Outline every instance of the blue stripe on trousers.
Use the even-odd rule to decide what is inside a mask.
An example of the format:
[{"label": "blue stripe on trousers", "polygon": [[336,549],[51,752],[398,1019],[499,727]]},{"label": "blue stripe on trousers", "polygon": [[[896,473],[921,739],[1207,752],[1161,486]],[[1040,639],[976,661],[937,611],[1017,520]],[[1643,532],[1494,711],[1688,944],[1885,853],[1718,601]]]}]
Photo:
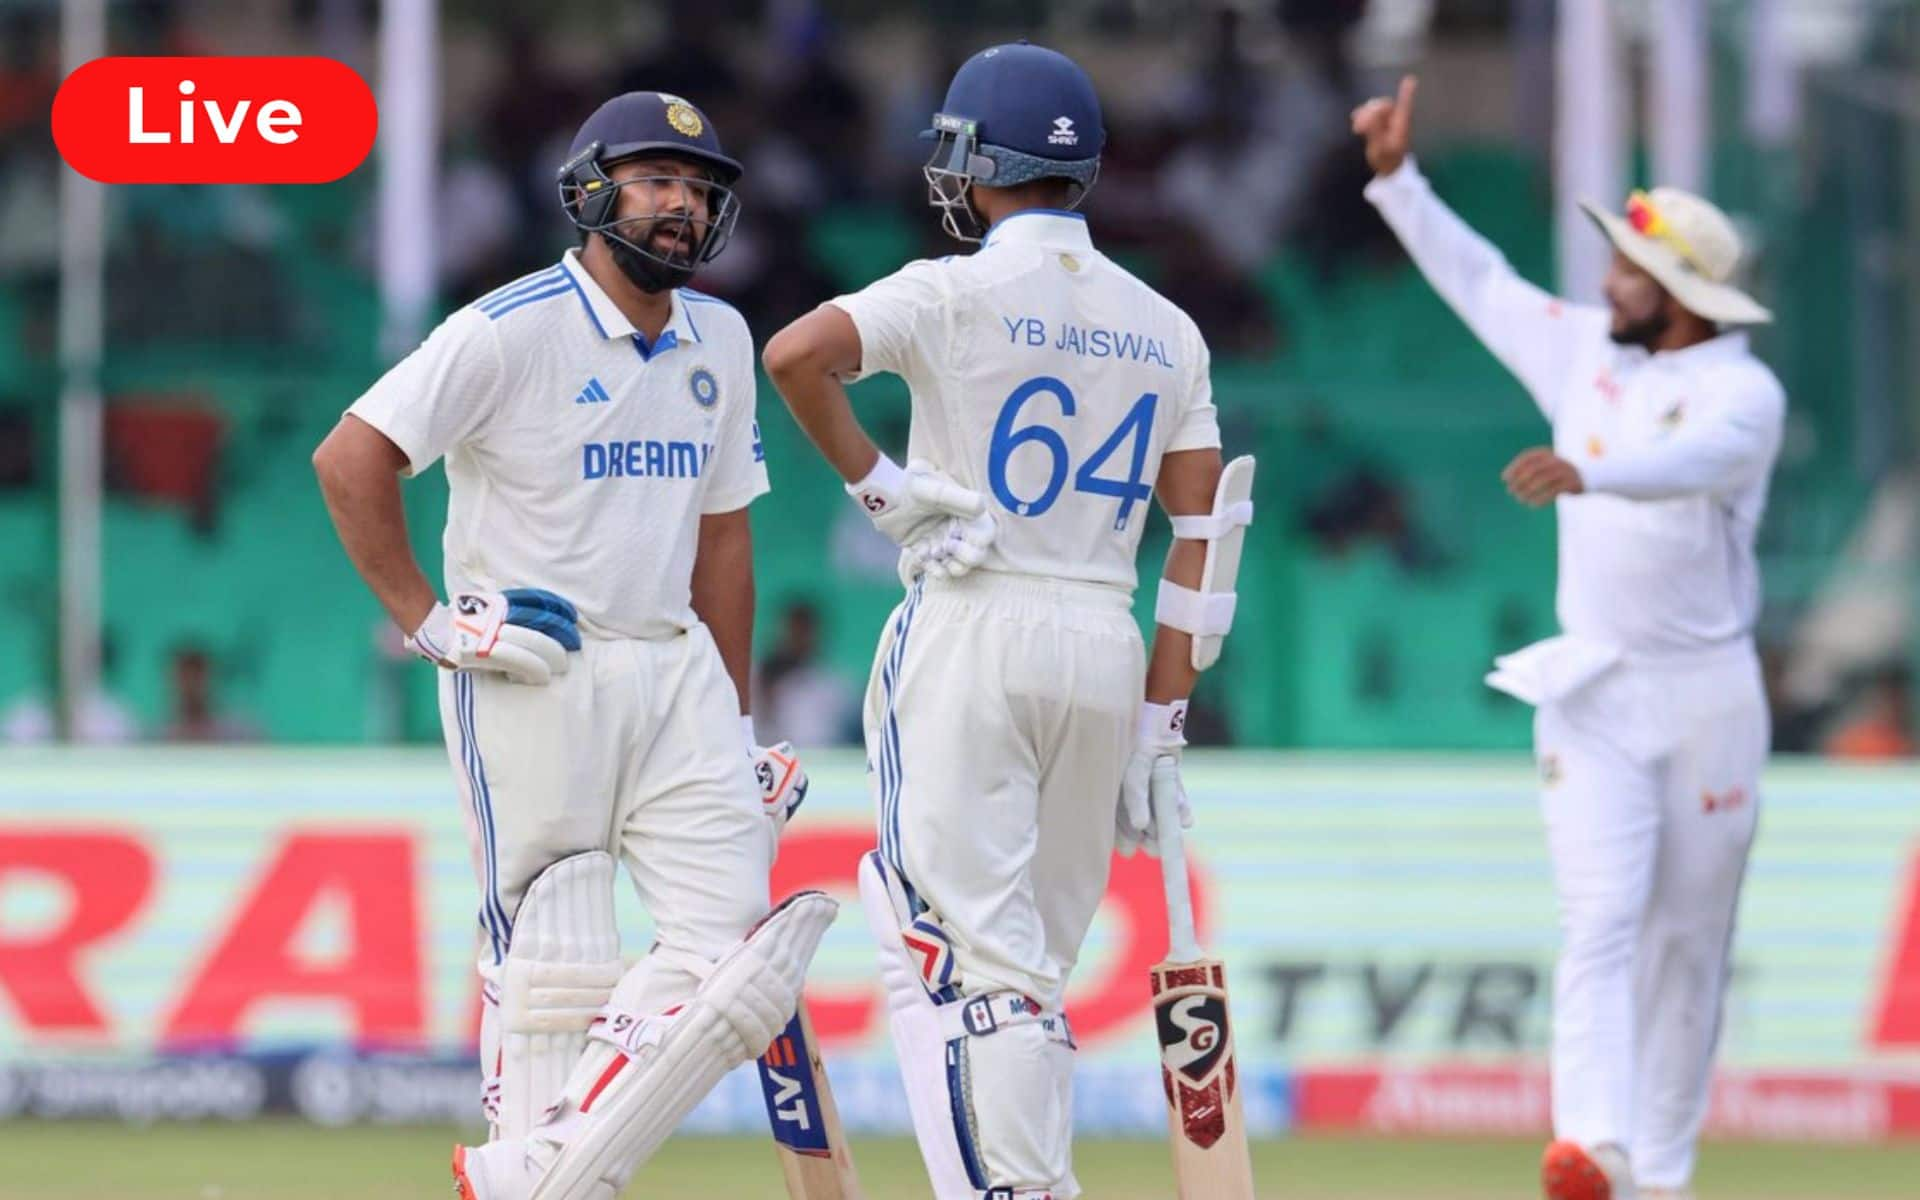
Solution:
[{"label": "blue stripe on trousers", "polygon": [[497,852],[489,789],[478,745],[474,712],[474,688],[471,676],[463,672],[455,675],[456,717],[461,733],[463,756],[476,823],[481,834],[484,856],[483,902],[480,915],[483,926],[487,929],[495,962],[502,962],[511,927],[498,896]]},{"label": "blue stripe on trousers", "polygon": [[905,601],[895,627],[895,636],[882,677],[885,700],[883,716],[881,765],[882,785],[881,839],[883,855],[912,894],[905,867],[900,828],[900,805],[904,773],[896,708],[899,677],[904,661],[906,643],[923,590],[923,583],[916,581]]}]

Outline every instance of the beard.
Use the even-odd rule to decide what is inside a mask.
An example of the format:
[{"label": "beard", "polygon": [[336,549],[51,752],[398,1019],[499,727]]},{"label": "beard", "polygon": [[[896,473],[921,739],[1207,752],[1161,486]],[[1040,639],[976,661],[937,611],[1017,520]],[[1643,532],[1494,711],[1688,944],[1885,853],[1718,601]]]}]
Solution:
[{"label": "beard", "polygon": [[681,253],[678,246],[671,254],[654,247],[642,253],[640,246],[658,247],[650,229],[641,242],[631,242],[623,236],[610,236],[605,239],[616,267],[639,289],[650,294],[681,286],[691,279],[698,266],[692,253]]},{"label": "beard", "polygon": [[1617,345],[1636,346],[1651,351],[1656,343],[1666,332],[1671,322],[1664,312],[1656,312],[1646,317],[1636,320],[1628,320],[1617,324],[1609,330],[1610,339]]}]

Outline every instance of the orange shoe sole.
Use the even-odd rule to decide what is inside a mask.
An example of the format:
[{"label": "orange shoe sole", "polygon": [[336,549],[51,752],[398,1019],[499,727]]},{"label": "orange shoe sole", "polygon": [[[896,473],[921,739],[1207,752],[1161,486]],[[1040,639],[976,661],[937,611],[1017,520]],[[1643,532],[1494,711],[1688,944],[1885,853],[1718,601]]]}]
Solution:
[{"label": "orange shoe sole", "polygon": [[451,1167],[456,1192],[460,1200],[478,1200],[467,1177],[465,1161],[467,1146],[457,1144],[454,1148],[452,1156]]},{"label": "orange shoe sole", "polygon": [[1541,1166],[1541,1182],[1545,1200],[1612,1200],[1613,1190],[1606,1174],[1578,1144],[1567,1141],[1556,1141],[1548,1146],[1543,1155]]}]

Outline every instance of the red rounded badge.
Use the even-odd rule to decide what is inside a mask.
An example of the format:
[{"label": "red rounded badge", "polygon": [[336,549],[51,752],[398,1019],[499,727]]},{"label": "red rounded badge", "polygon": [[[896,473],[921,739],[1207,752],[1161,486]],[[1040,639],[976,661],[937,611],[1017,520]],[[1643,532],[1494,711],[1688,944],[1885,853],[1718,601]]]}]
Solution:
[{"label": "red rounded badge", "polygon": [[82,175],[102,183],[326,183],[356,169],[371,150],[379,122],[374,97],[363,79],[343,63],[320,57],[107,57],[84,64],[66,78],[54,100],[51,129],[62,158]]}]

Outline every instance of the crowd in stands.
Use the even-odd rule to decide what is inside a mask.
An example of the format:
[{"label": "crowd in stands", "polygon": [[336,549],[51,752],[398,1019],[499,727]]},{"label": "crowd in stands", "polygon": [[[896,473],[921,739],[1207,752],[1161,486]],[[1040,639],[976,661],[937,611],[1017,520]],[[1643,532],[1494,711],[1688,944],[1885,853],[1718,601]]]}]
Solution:
[{"label": "crowd in stands", "polygon": [[[573,237],[557,210],[554,172],[578,123],[605,96],[637,88],[682,94],[703,107],[746,170],[741,224],[729,251],[702,274],[697,285],[736,304],[761,339],[815,304],[911,257],[955,252],[925,206],[923,129],[953,68],[996,31],[944,11],[901,33],[880,69],[840,4],[712,0],[596,24],[528,5],[444,6],[445,35],[486,82],[447,81],[441,182],[418,230],[438,246],[442,301],[450,307],[548,263]],[[1175,36],[1127,24],[1152,19],[1153,5],[1092,5],[1097,36],[1166,40],[1166,54],[1150,68],[1104,79],[1110,133],[1100,180],[1086,204],[1102,246],[1195,316],[1220,362],[1272,360],[1289,352],[1287,320],[1261,279],[1280,255],[1330,282],[1358,263],[1399,263],[1399,251],[1358,195],[1368,171],[1347,130],[1348,109],[1382,83],[1352,55],[1369,0],[1222,2],[1189,6]],[[365,281],[373,276],[371,162],[333,189],[131,188],[116,191],[110,245],[109,345],[182,342],[333,350],[277,251],[297,228],[289,209],[320,202],[351,210],[308,248]],[[0,488],[50,492],[50,395],[28,392],[8,363],[51,359],[56,339],[59,170],[48,128],[58,78],[58,6],[24,5],[0,13],[0,459]],[[1451,563],[1403,477],[1330,425],[1308,421],[1298,435],[1313,445],[1310,471],[1289,483],[1290,521],[1308,548],[1328,560],[1377,549],[1412,576],[1443,573]],[[817,745],[857,738],[859,685],[821,660],[821,627],[833,617],[826,597],[796,597],[763,620],[774,632],[755,686],[767,733]],[[1910,753],[1907,677],[1890,670],[1857,688],[1859,704],[1808,722],[1782,714],[1789,749]],[[218,53],[219,30],[184,0],[133,0],[111,6],[114,53]],[[222,740],[258,731],[212,702],[220,652],[183,645],[171,654],[172,715],[151,735]],[[331,0],[286,0],[281,18],[286,46],[339,55],[375,78],[370,32],[376,6]],[[201,533],[218,525],[215,467],[168,473],[131,451],[109,455],[110,484],[145,495],[171,494]],[[828,554],[851,577],[889,577],[889,553],[852,514],[828,532]],[[35,741],[53,730],[44,694],[0,698],[0,736]],[[104,694],[87,703],[99,740],[127,740],[149,732]],[[185,454],[218,455],[221,431],[169,421],[165,432]],[[162,406],[146,404],[146,425],[123,436],[109,420],[110,449],[130,440],[151,460]]]}]

